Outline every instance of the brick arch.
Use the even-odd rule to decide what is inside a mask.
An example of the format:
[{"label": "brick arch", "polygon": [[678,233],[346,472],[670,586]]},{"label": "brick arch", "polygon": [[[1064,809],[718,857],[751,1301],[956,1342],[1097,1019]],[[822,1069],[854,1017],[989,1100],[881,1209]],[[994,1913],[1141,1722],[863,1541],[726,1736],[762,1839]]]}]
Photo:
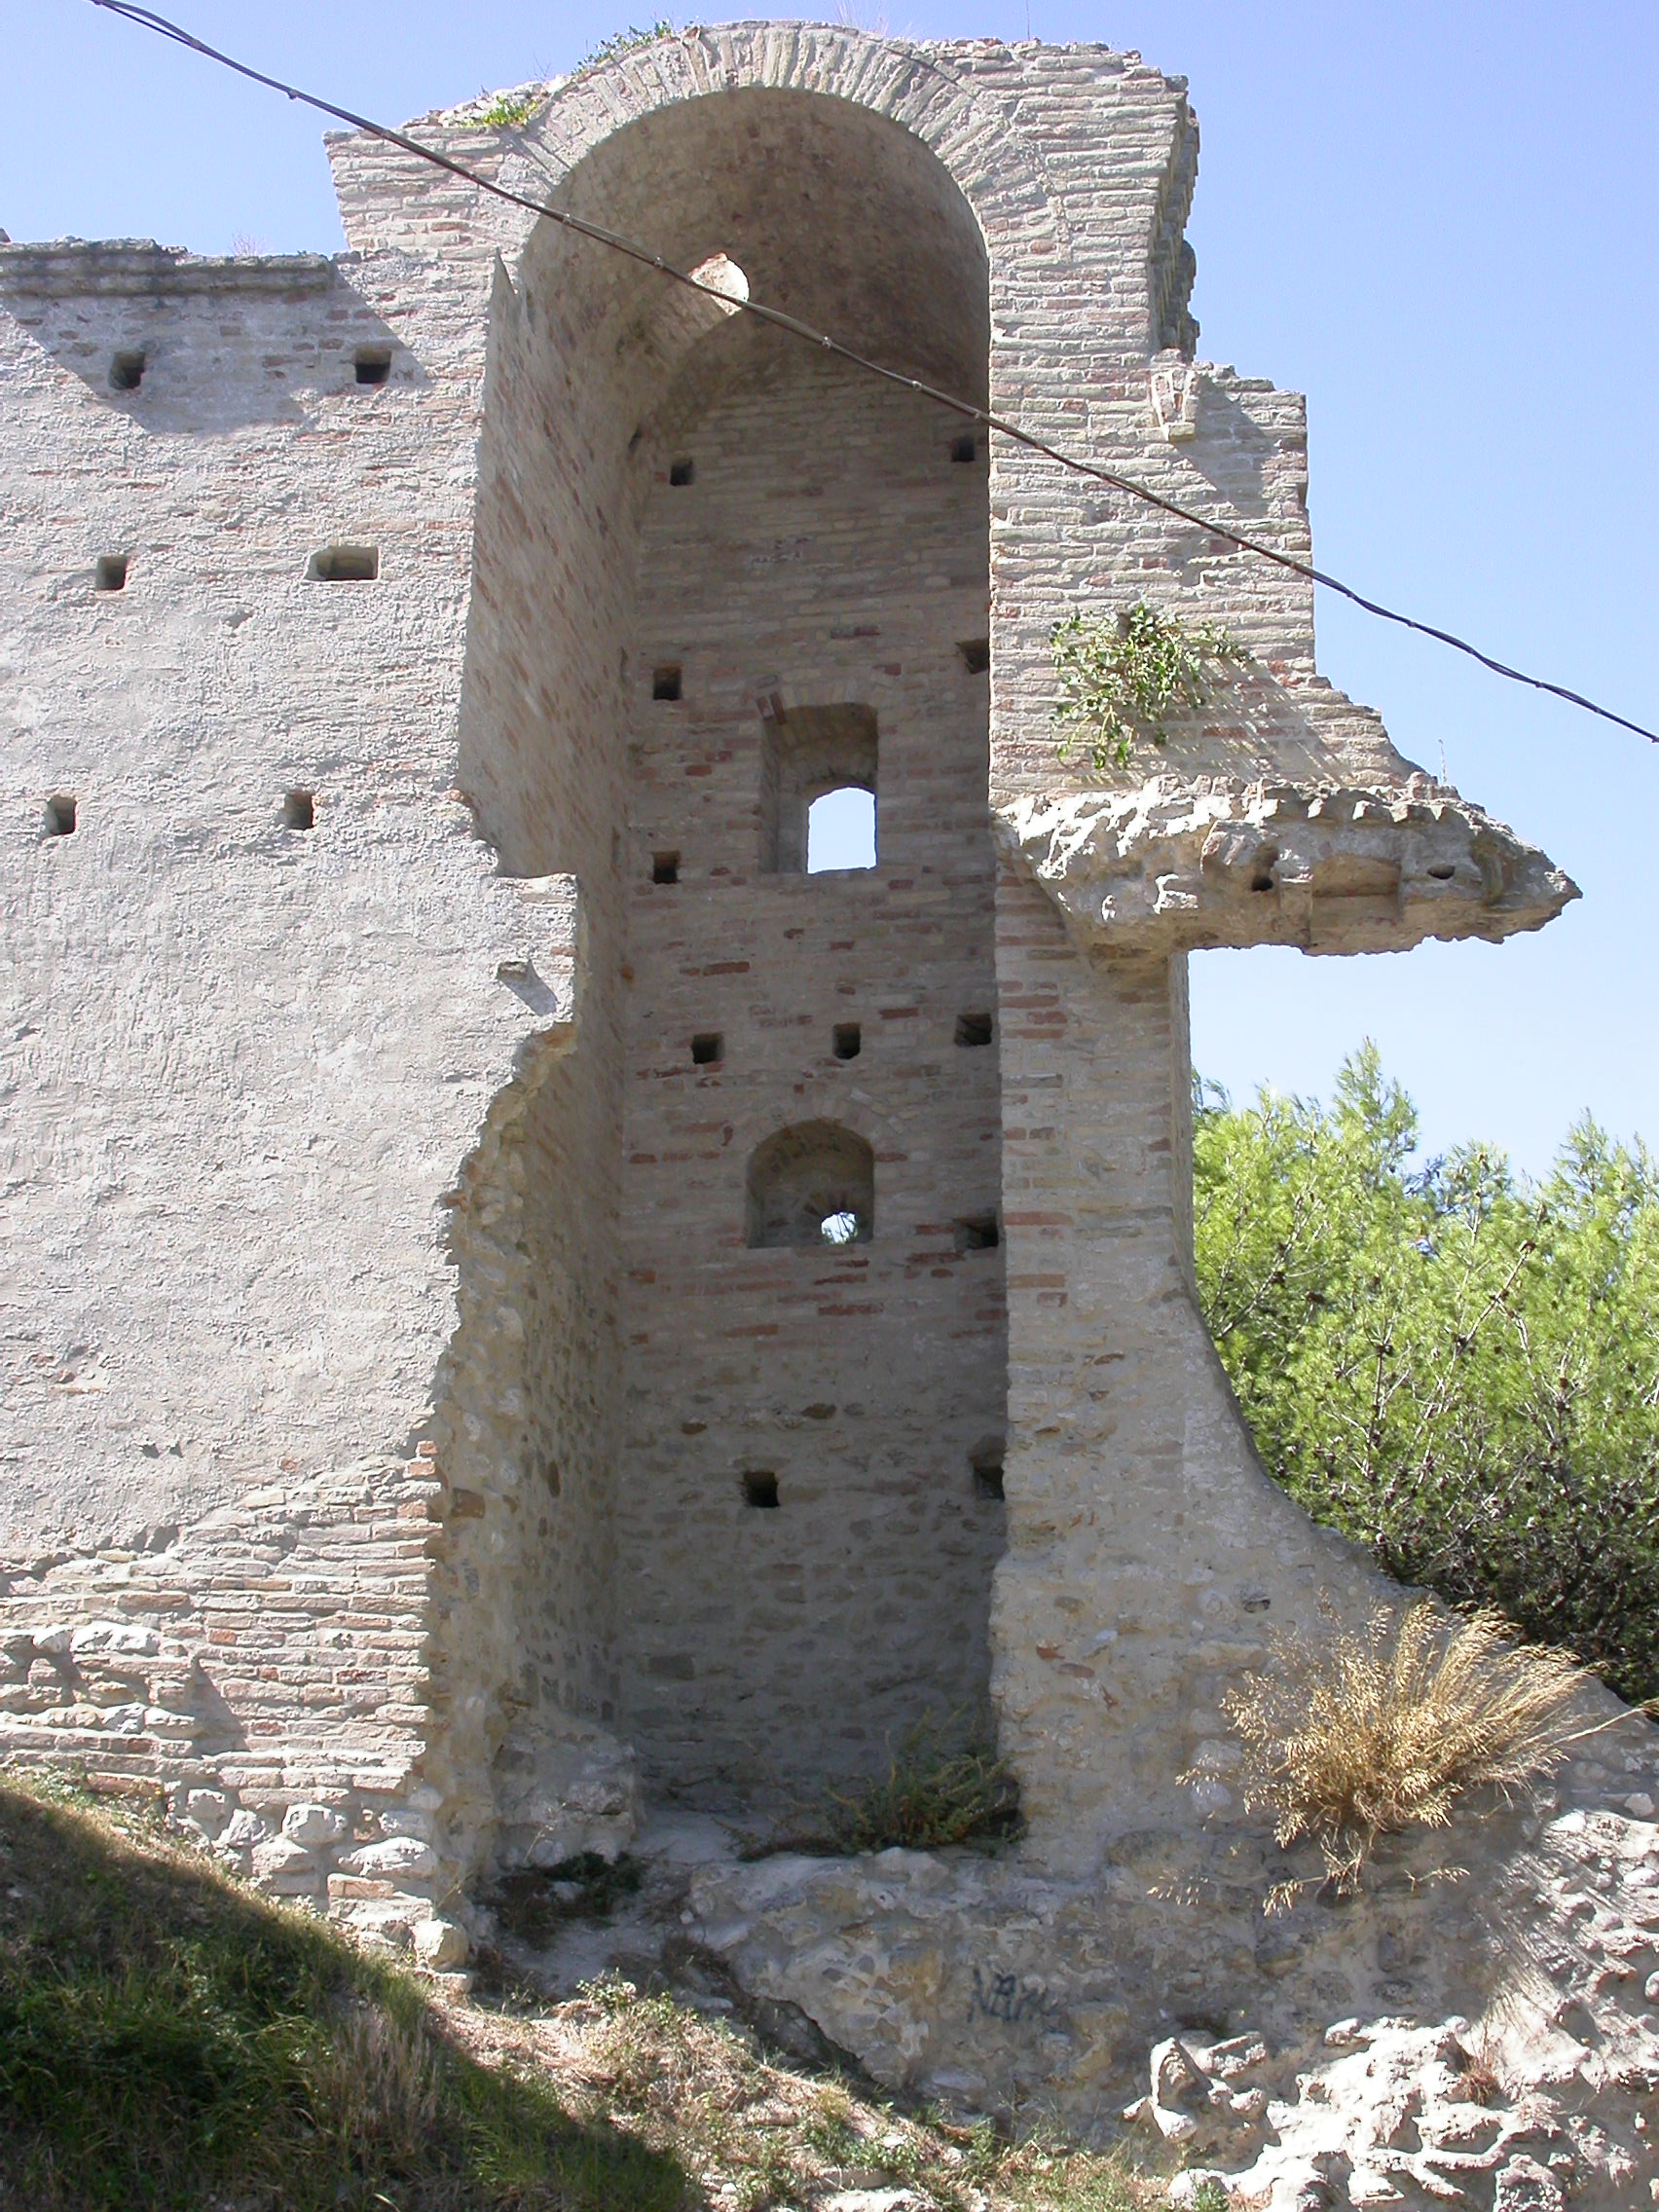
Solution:
[{"label": "brick arch", "polygon": [[1005,103],[972,85],[961,72],[918,46],[834,26],[782,21],[689,28],[629,52],[568,80],[520,137],[525,152],[503,164],[502,179],[521,190],[546,191],[549,167],[568,172],[625,125],[671,104],[746,87],[803,92],[843,99],[898,124],[921,141],[945,167],[975,214],[995,268],[1000,245],[1044,238],[1069,256],[1072,239],[1064,211],[1036,146],[1015,125]]}]

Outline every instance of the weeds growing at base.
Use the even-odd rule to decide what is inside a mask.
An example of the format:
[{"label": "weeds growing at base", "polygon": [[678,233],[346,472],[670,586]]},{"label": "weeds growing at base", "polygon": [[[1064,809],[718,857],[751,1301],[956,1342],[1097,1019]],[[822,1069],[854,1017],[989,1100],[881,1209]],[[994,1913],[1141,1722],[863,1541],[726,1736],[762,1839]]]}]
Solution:
[{"label": "weeds growing at base", "polygon": [[1516,1642],[1502,1616],[1488,1610],[1458,1620],[1426,1600],[1403,1609],[1377,1607],[1363,1631],[1341,1633],[1320,1643],[1295,1634],[1276,1638],[1271,1665],[1223,1698],[1223,1708],[1242,1744],[1245,1803],[1272,1814],[1280,1847],[1311,1839],[1338,1893],[1352,1893],[1378,1838],[1416,1825],[1445,1827],[1458,1799],[1484,1787],[1520,1793],[1563,1763],[1578,1732],[1572,1724],[1589,1672],[1567,1651]]}]

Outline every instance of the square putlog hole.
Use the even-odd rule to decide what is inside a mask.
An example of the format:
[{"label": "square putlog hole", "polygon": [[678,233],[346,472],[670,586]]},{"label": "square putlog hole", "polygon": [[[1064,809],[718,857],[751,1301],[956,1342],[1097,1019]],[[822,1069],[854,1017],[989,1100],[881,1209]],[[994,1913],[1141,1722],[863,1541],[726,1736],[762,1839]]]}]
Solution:
[{"label": "square putlog hole", "polygon": [[692,1063],[699,1066],[713,1066],[720,1064],[723,1059],[723,1037],[719,1033],[700,1033],[692,1037],[690,1049]]},{"label": "square putlog hole", "polygon": [[311,555],[306,571],[309,580],[340,581],[356,580],[377,580],[379,571],[379,548],[371,545],[339,544],[320,548]]},{"label": "square putlog hole", "polygon": [[975,1495],[979,1499],[1001,1501],[1005,1496],[1003,1454],[1000,1449],[986,1446],[972,1454],[971,1463]]},{"label": "square putlog hole", "polygon": [[955,1236],[956,1249],[960,1252],[973,1252],[996,1249],[1000,1242],[1000,1234],[996,1213],[985,1212],[965,1217],[956,1224]]},{"label": "square putlog hole", "polygon": [[862,1050],[862,1031],[858,1023],[834,1024],[832,1031],[832,1048],[834,1056],[839,1060],[850,1060],[858,1057]]},{"label": "square putlog hole", "polygon": [[53,837],[72,835],[78,828],[78,808],[75,794],[57,793],[47,799],[43,824],[45,834]]},{"label": "square putlog hole", "polygon": [[100,555],[96,558],[93,578],[94,590],[104,593],[119,592],[125,589],[128,579],[129,558],[125,553]]},{"label": "square putlog hole", "polygon": [[355,383],[361,387],[381,387],[388,381],[391,357],[390,348],[383,346],[365,346],[357,349],[353,357]]},{"label": "square putlog hole", "polygon": [[689,458],[682,458],[671,462],[668,480],[671,487],[682,488],[689,486],[695,481],[695,461]]},{"label": "square putlog hole", "polygon": [[977,675],[987,673],[990,663],[990,647],[988,640],[959,641],[956,648],[968,673]]},{"label": "square putlog hole", "polygon": [[652,698],[656,701],[679,701],[682,697],[682,668],[680,664],[663,664],[652,669]]},{"label": "square putlog hole", "polygon": [[950,448],[950,459],[953,463],[969,464],[975,461],[977,455],[977,439],[973,433],[964,433],[953,439]]},{"label": "square putlog hole", "polygon": [[290,830],[311,831],[315,826],[314,794],[307,790],[293,790],[287,793],[284,800],[282,820],[284,828]]},{"label": "square putlog hole", "polygon": [[117,350],[112,358],[109,379],[111,388],[118,391],[130,392],[140,388],[147,362],[145,352],[141,348]]},{"label": "square putlog hole", "polygon": [[676,851],[654,852],[652,859],[652,883],[658,885],[674,885],[680,881],[680,853]]},{"label": "square putlog hole", "polygon": [[990,1046],[993,1038],[993,1022],[990,1014],[959,1014],[955,1023],[954,1041],[958,1048],[978,1049]]},{"label": "square putlog hole", "polygon": [[775,1473],[768,1471],[750,1471],[744,1473],[741,1479],[743,1496],[746,1506],[758,1509],[776,1509],[780,1504],[778,1479]]}]

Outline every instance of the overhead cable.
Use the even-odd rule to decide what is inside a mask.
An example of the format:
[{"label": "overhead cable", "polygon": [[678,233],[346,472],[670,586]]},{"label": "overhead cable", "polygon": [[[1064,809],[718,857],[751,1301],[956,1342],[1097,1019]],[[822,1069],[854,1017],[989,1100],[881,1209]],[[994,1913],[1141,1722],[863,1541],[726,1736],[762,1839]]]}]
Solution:
[{"label": "overhead cable", "polygon": [[92,4],[184,47],[248,80],[370,135],[453,175],[484,193],[563,227],[654,270],[671,280],[773,326],[865,372],[916,393],[1044,457],[1064,469],[1088,478],[1330,591],[1376,617],[1436,641],[1472,659],[1499,677],[1546,693],[1659,745],[1659,734],[1569,688],[1512,667],[1446,629],[1417,619],[1368,597],[1322,570],[1171,500],[1145,484],[1052,445],[1014,422],[867,356],[783,311],[751,298],[737,299],[639,242],[572,212],[519,193],[431,146],[261,71],[214,48],[163,16],[126,0],[92,0]]}]

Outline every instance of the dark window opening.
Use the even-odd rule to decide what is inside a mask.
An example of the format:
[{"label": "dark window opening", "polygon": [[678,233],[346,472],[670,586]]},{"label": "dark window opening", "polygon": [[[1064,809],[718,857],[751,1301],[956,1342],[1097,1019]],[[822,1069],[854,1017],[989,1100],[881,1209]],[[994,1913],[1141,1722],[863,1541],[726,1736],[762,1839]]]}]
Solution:
[{"label": "dark window opening", "polygon": [[362,387],[377,387],[385,385],[388,380],[391,356],[390,349],[383,346],[358,348],[354,355],[355,384]]},{"label": "dark window opening", "polygon": [[859,1057],[862,1048],[861,1026],[857,1023],[835,1024],[832,1030],[832,1048],[835,1058],[845,1061]]},{"label": "dark window opening", "polygon": [[1250,889],[1256,893],[1272,892],[1274,888],[1274,882],[1271,873],[1261,873],[1252,878]]},{"label": "dark window opening", "polygon": [[780,1503],[778,1478],[775,1473],[768,1471],[746,1471],[741,1478],[744,1500],[748,1507],[759,1509],[777,1509]]},{"label": "dark window opening", "polygon": [[957,650],[968,673],[976,675],[986,673],[990,664],[990,647],[988,640],[972,640],[958,642]]},{"label": "dark window opening", "polygon": [[959,1014],[955,1023],[954,1041],[957,1047],[972,1049],[989,1047],[993,1038],[993,1021],[990,1014]]},{"label": "dark window opening", "polygon": [[45,811],[45,832],[51,836],[65,836],[75,832],[78,826],[77,800],[73,794],[58,793],[48,798]]},{"label": "dark window opening", "polygon": [[652,699],[658,701],[679,701],[682,696],[682,669],[680,664],[663,664],[653,669],[652,680]]},{"label": "dark window opening", "polygon": [[977,459],[977,441],[974,433],[965,433],[953,439],[950,449],[950,461],[956,463],[971,463]]},{"label": "dark window opening", "polygon": [[147,363],[144,350],[123,350],[117,351],[112,358],[109,381],[112,388],[119,391],[136,391],[140,387]]},{"label": "dark window opening", "polygon": [[673,885],[679,883],[680,854],[677,850],[653,853],[652,862],[652,883],[659,885]]},{"label": "dark window opening", "polygon": [[101,555],[96,558],[94,570],[94,589],[100,592],[118,592],[125,589],[128,579],[129,558],[125,553]]},{"label": "dark window opening", "polygon": [[283,808],[283,826],[290,830],[310,831],[314,828],[314,797],[312,792],[305,790],[292,790],[286,795]]},{"label": "dark window opening", "polygon": [[691,458],[683,458],[672,461],[669,470],[669,486],[678,488],[689,486],[693,483],[695,470],[694,461]]},{"label": "dark window opening", "polygon": [[1004,1455],[1000,1446],[986,1445],[977,1449],[970,1456],[975,1494],[984,1500],[1003,1500],[1005,1496],[1004,1476]]},{"label": "dark window opening", "polygon": [[376,580],[379,572],[379,551],[374,545],[340,544],[320,548],[311,555],[306,573],[309,580],[342,581],[352,580]]},{"label": "dark window opening", "polygon": [[873,1151],[862,1137],[835,1124],[817,1121],[777,1131],[754,1151],[747,1169],[747,1243],[752,1247],[842,1247],[870,1240],[873,1231],[874,1198]]},{"label": "dark window opening", "polygon": [[1000,1240],[998,1222],[994,1211],[965,1217],[956,1225],[956,1249],[961,1252],[990,1250],[998,1247]]},{"label": "dark window opening", "polygon": [[700,1033],[692,1037],[690,1048],[692,1063],[701,1066],[719,1065],[723,1059],[723,1037],[719,1033]]}]

